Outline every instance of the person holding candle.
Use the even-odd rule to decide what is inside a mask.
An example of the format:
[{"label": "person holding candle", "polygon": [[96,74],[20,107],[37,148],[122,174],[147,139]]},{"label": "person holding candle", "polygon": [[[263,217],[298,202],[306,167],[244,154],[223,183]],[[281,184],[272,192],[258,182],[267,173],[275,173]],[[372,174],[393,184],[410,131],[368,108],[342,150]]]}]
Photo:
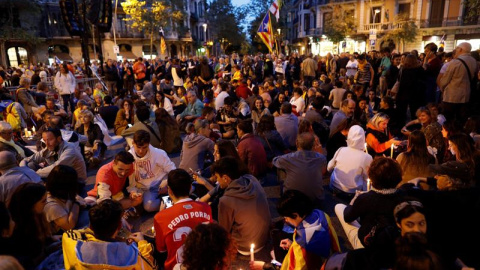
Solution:
[{"label": "person holding candle", "polygon": [[[329,216],[318,209],[314,209],[314,205],[308,197],[300,191],[294,190],[289,190],[284,193],[277,205],[277,209],[280,215],[284,217],[286,223],[296,228],[292,238],[287,238],[281,239],[280,243],[273,243],[279,248],[274,248],[276,260],[283,260],[282,269],[320,269],[324,259],[328,258],[332,252],[340,252],[340,247],[336,233]],[[259,261],[250,260],[250,269],[260,270],[261,269],[275,269],[280,268],[272,264]],[[288,250],[286,254],[281,252],[282,249]]]},{"label": "person holding candle", "polygon": [[392,214],[394,207],[403,200],[405,193],[401,190],[397,190],[396,186],[402,179],[402,173],[400,165],[392,159],[383,157],[378,157],[372,161],[368,170],[368,175],[371,180],[372,186],[371,190],[367,192],[358,192],[349,205],[339,204],[335,205],[335,212],[348,238],[354,249],[365,248],[378,248],[379,244],[382,240],[383,232],[386,227],[395,225]]},{"label": "person holding candle", "polygon": [[222,158],[214,163],[211,168],[221,188],[225,190],[224,195],[220,198],[218,208],[218,221],[221,226],[231,233],[233,239],[237,244],[237,249],[239,253],[246,256],[250,255],[250,246],[253,242],[255,245],[254,253],[260,251],[264,246],[268,240],[269,228],[271,220],[266,194],[259,182],[255,177],[249,174],[244,174],[242,167],[235,158],[227,156]]},{"label": "person holding candle", "polygon": [[395,139],[390,133],[388,128],[388,124],[390,119],[388,115],[383,113],[378,113],[368,122],[367,127],[366,138],[368,153],[374,157],[383,155],[390,156],[392,151],[392,145],[397,146],[402,142]]},{"label": "person holding candle", "polygon": [[329,161],[327,170],[333,173],[331,175],[330,185],[334,194],[340,198],[350,201],[354,197],[356,190],[367,190],[367,171],[369,166],[372,161],[372,157],[367,153],[364,152],[365,143],[365,133],[362,127],[355,125],[349,129],[347,140],[347,147],[342,147],[338,149],[333,158]]},{"label": "person holding candle", "polygon": [[19,143],[15,142],[13,138],[14,134],[11,126],[8,122],[2,121],[0,121],[0,151],[5,150],[11,151],[11,152],[15,154],[18,161],[20,162],[23,158],[31,156],[34,154],[31,150],[25,147]]}]

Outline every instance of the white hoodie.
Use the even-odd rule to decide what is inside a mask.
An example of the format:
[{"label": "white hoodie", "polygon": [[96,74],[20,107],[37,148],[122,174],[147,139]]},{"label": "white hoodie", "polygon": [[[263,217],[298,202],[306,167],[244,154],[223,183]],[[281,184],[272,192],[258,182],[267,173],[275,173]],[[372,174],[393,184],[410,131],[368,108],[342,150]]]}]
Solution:
[{"label": "white hoodie", "polygon": [[149,151],[145,156],[141,158],[137,156],[133,146],[129,152],[135,157],[134,167],[135,171],[129,178],[129,185],[127,189],[128,192],[137,192],[140,190],[147,190],[151,188],[157,188],[162,180],[166,179],[167,175],[171,170],[176,169],[175,164],[171,161],[166,152],[162,150],[149,145]]},{"label": "white hoodie", "polygon": [[65,74],[61,74],[60,70],[56,75],[54,80],[54,84],[60,94],[61,95],[65,95],[72,94],[75,92],[76,84],[76,80],[72,73],[68,72],[65,76]]},{"label": "white hoodie", "polygon": [[338,149],[335,155],[329,163],[327,168],[330,173],[333,169],[331,176],[331,185],[347,193],[355,193],[356,190],[366,190],[367,174],[368,167],[372,161],[372,157],[368,154],[364,152],[365,146],[365,133],[362,127],[355,125],[350,128],[347,139],[347,143],[348,147],[342,147]]}]

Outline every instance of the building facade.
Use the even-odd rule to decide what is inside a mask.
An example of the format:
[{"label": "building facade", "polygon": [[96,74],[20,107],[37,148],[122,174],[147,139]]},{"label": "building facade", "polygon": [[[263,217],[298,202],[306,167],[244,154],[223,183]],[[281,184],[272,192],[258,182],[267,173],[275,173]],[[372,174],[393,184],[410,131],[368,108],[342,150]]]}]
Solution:
[{"label": "building facade", "polygon": [[[132,60],[138,57],[152,58],[177,57],[182,57],[197,53],[207,40],[209,32],[207,21],[205,17],[206,9],[205,0],[184,0],[184,10],[185,18],[181,26],[182,32],[165,29],[163,31],[167,47],[166,51],[162,55],[160,47],[160,31],[153,34],[153,47],[150,52],[150,34],[133,30],[129,27],[129,23],[124,20],[127,16],[123,10],[121,4],[124,0],[112,0],[113,4],[118,3],[116,15],[114,11],[112,26],[110,32],[94,34],[88,38],[88,48],[90,60],[98,60],[101,53],[104,60],[111,59],[121,60],[125,59]],[[83,59],[81,45],[81,38],[77,36],[70,36],[65,27],[65,23],[62,18],[59,4],[59,0],[36,0],[40,8],[40,12],[35,13],[33,18],[26,10],[19,10],[15,11],[19,18],[18,28],[22,28],[22,22],[26,20],[34,20],[38,22],[35,27],[28,30],[31,35],[36,37],[36,41],[32,42],[21,38],[0,38],[0,65],[5,67],[31,63],[52,63],[56,56],[60,59],[80,63]],[[115,46],[118,46],[119,54],[115,53]]]},{"label": "building facade", "polygon": [[[368,0],[292,0],[286,2],[283,14],[286,18],[286,38],[289,50],[302,54],[310,52],[324,56],[327,52],[363,52],[388,46],[399,52],[415,50],[422,52],[425,45],[430,42],[443,45],[446,51],[452,51],[458,43],[466,41],[472,44],[473,50],[480,49],[480,11],[476,12],[477,16],[467,18],[468,8],[465,4],[465,0],[390,0],[382,1]],[[337,43],[331,42],[325,32],[325,23],[339,10],[354,19],[354,31],[341,42]],[[417,27],[417,35],[414,42],[401,42],[397,40],[386,40],[381,38],[388,32],[403,26],[396,21],[400,16],[413,22]]]}]

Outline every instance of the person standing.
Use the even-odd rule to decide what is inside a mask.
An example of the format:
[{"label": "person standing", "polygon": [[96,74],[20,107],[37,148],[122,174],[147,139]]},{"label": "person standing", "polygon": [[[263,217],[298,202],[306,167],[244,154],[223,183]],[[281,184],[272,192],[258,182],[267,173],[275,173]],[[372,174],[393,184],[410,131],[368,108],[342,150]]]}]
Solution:
[{"label": "person standing", "polygon": [[66,63],[63,63],[60,67],[60,71],[57,72],[55,79],[54,84],[61,96],[63,101],[64,110],[68,113],[68,106],[70,103],[70,107],[72,114],[75,109],[73,102],[73,93],[75,92],[76,84],[74,75],[70,72]]},{"label": "person standing", "polygon": [[116,87],[119,79],[119,75],[117,67],[114,65],[112,60],[108,59],[106,64],[104,66],[104,72],[106,84],[110,96],[114,97],[116,93]]},{"label": "person standing", "polygon": [[310,87],[312,85],[312,81],[314,80],[316,72],[318,68],[318,66],[315,60],[313,60],[313,54],[309,53],[306,59],[302,62],[301,66],[301,70],[303,74],[303,77],[305,84],[306,87]]},{"label": "person standing", "polygon": [[458,45],[455,50],[454,60],[450,62],[446,71],[439,82],[439,86],[443,96],[442,100],[443,104],[444,115],[448,120],[452,120],[456,119],[462,122],[466,121],[466,111],[467,107],[466,104],[470,101],[471,89],[471,82],[473,77],[476,76],[478,69],[478,65],[475,59],[470,54],[472,47],[470,43],[464,42]]},{"label": "person standing", "polygon": [[139,57],[132,67],[134,75],[135,80],[137,84],[143,84],[146,78],[146,68],[141,57]]}]

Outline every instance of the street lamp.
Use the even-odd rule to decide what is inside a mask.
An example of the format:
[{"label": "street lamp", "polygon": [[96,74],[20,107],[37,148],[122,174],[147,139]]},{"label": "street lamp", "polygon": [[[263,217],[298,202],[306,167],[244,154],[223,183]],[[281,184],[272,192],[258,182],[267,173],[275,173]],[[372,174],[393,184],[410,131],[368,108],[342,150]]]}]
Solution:
[{"label": "street lamp", "polygon": [[380,13],[381,11],[381,10],[377,8],[377,9],[374,10],[373,24],[374,23],[376,23],[376,15]]}]

